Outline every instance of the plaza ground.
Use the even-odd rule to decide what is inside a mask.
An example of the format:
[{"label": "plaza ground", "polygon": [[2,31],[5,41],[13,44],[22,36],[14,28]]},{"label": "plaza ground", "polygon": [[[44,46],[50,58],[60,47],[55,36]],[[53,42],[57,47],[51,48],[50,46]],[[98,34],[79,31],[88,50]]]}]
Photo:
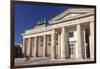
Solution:
[{"label": "plaza ground", "polygon": [[94,61],[91,59],[52,59],[49,57],[34,57],[30,58],[30,60],[26,61],[24,60],[27,58],[16,58],[15,61],[15,66],[19,66],[28,65],[42,65],[45,64],[43,65],[48,64],[55,64],[59,63],[57,64],[62,63],[72,63],[79,62],[83,62]]}]

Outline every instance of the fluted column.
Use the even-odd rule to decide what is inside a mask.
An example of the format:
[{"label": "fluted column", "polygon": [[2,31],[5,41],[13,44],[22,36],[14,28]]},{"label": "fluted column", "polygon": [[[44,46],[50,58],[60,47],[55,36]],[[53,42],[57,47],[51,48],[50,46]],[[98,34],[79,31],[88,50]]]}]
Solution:
[{"label": "fluted column", "polygon": [[37,36],[35,36],[34,45],[34,57],[38,56],[37,55]]},{"label": "fluted column", "polygon": [[24,56],[28,55],[27,54],[27,39],[25,37],[24,42]]},{"label": "fluted column", "polygon": [[25,39],[23,37],[23,42],[22,51],[25,56]]},{"label": "fluted column", "polygon": [[82,40],[81,44],[82,43],[81,47],[82,51],[81,49],[82,53],[82,58],[85,59],[86,57],[86,53],[85,46],[86,48],[85,43],[86,43],[85,40],[86,42],[85,37],[85,30],[86,29],[82,28],[81,33],[81,42]]},{"label": "fluted column", "polygon": [[90,43],[89,42],[90,45],[90,58],[92,58],[93,60],[94,56],[94,22],[90,22],[90,38],[89,36],[90,41],[89,39]]},{"label": "fluted column", "polygon": [[32,56],[32,38],[30,38],[30,56]]},{"label": "fluted column", "polygon": [[64,38],[66,37],[64,37],[65,33],[65,28],[63,26],[61,36],[61,58],[64,59],[65,57],[65,42]]},{"label": "fluted column", "polygon": [[87,56],[86,51],[86,45],[87,47],[86,42],[86,37],[85,32],[86,34],[85,30],[83,30],[84,40],[84,58],[86,59],[87,58],[86,54]]},{"label": "fluted column", "polygon": [[82,58],[82,47],[81,49],[82,45],[82,39],[81,36],[82,38],[81,34],[82,36],[81,32],[82,30],[81,29],[81,25],[79,23],[77,26],[77,40],[76,53],[76,58]]},{"label": "fluted column", "polygon": [[65,29],[65,27],[62,27],[61,40],[61,57],[62,59],[69,58],[69,51],[68,38],[68,33]]},{"label": "fluted column", "polygon": [[28,38],[27,47],[27,56],[30,56],[30,38]]},{"label": "fluted column", "polygon": [[43,38],[43,57],[47,56],[46,55],[46,35],[44,35]]},{"label": "fluted column", "polygon": [[34,43],[34,37],[32,37],[31,42],[32,46],[31,44],[32,48],[32,55],[34,58],[34,51],[35,43],[34,45],[35,41]]},{"label": "fluted column", "polygon": [[55,45],[56,47],[55,42],[55,30],[53,28],[51,36],[51,58],[53,59],[57,58],[56,57],[55,53],[56,55],[56,51],[55,47],[56,49]]},{"label": "fluted column", "polygon": [[59,32],[58,37],[58,58],[61,58],[61,36]]}]

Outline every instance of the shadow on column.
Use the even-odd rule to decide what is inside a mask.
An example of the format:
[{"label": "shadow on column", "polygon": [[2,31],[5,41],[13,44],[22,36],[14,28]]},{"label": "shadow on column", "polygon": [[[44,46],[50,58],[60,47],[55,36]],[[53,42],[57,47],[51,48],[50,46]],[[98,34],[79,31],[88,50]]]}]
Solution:
[{"label": "shadow on column", "polygon": [[90,46],[89,42],[89,38],[90,34],[89,30],[86,30],[86,44],[87,42],[86,51],[86,57],[89,58],[90,58],[90,47],[88,46]]}]

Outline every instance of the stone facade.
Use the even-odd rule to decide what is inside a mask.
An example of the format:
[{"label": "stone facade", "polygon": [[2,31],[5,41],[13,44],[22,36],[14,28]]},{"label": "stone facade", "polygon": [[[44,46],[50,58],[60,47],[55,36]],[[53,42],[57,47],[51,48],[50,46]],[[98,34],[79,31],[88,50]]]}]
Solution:
[{"label": "stone facade", "polygon": [[95,27],[94,24],[95,24],[94,19],[94,9],[90,8],[78,8],[76,9],[69,9],[60,14],[48,21],[48,25],[44,24],[46,23],[37,26],[32,29],[26,30],[25,33],[21,34],[23,35],[23,50],[25,55],[28,55],[34,57],[51,57],[51,59],[88,59],[86,58],[94,59],[94,38],[95,40],[94,33],[95,35],[94,30],[95,32],[94,27]]}]

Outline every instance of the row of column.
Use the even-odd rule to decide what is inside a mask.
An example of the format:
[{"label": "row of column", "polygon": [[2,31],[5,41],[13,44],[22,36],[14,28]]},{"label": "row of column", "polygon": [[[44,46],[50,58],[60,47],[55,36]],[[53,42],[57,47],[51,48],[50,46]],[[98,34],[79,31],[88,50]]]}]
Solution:
[{"label": "row of column", "polygon": [[88,30],[89,28],[88,35],[89,33],[88,37],[90,37],[85,39],[85,30],[83,30],[81,25],[79,23],[77,26],[77,40],[76,53],[76,58],[82,59],[80,58],[84,59],[82,58],[87,58],[86,54],[87,56],[86,49],[86,42],[85,44],[86,39],[89,39],[89,43],[87,44],[89,44],[90,58],[92,58],[93,59],[95,55],[94,54],[94,22],[90,22],[89,25],[89,26]]},{"label": "row of column", "polygon": [[[30,49],[31,47],[32,49],[32,45],[31,38],[26,39],[28,40],[24,39],[23,40],[23,50],[24,48],[23,53],[25,53],[25,55],[30,55]],[[38,48],[37,43],[38,43],[37,39],[38,39],[36,35],[34,38],[34,43],[33,41],[34,46],[34,50],[31,49],[32,50],[31,53],[32,51],[32,56],[35,57],[37,56],[37,46]],[[44,35],[43,38],[43,57],[47,56],[46,55],[46,35]]]},{"label": "row of column", "polygon": [[[65,45],[69,43],[66,43],[67,38],[66,40],[65,36],[66,38],[66,32],[64,26],[62,29],[62,34],[59,34],[58,41],[58,46],[59,44],[58,49],[58,53],[60,58],[66,58],[66,55],[65,57],[66,54],[65,46],[66,47]],[[51,35],[51,58],[56,58],[56,48],[55,39],[56,41],[55,36],[55,31],[53,28]],[[43,38],[43,57],[47,56],[46,55],[46,35],[44,35]],[[33,37],[35,38],[34,41],[34,50],[33,51],[35,52],[33,53],[34,57],[36,57],[37,49],[37,37]],[[27,46],[29,47],[25,48],[26,49],[25,51],[27,56],[28,55],[30,54],[30,48],[31,44],[30,46],[31,42],[31,40],[29,37],[28,44]],[[22,43],[25,44],[25,42]],[[25,47],[25,45],[23,46]],[[24,41],[24,40],[23,39],[23,41]],[[26,53],[26,51],[27,51],[27,52]]]},{"label": "row of column", "polygon": [[[68,33],[66,29],[64,28],[66,27],[62,27],[62,31],[61,34],[58,34],[58,54],[59,58],[63,59],[68,58],[70,57],[69,50],[69,45],[68,40],[69,36],[68,38]],[[83,44],[82,39],[83,41],[82,34],[82,29],[80,24],[78,24],[77,27],[77,37],[78,35],[77,42],[77,46],[75,46],[76,48],[76,55],[75,53],[76,57],[77,58],[82,58],[82,48]],[[94,46],[94,23],[92,23],[94,22],[90,23],[90,36],[91,34],[90,39],[90,55],[93,59],[94,57],[94,48],[93,50]],[[56,41],[55,36],[55,29],[53,29],[51,35],[51,58],[55,59],[56,57],[56,44],[55,39]],[[43,57],[47,56],[46,55],[46,35],[43,35]],[[35,39],[34,43],[35,41],[34,45],[35,43],[34,47],[35,45],[34,50],[34,57],[36,57],[37,49],[37,37],[34,37]],[[29,49],[30,51],[30,45],[31,47],[30,43],[31,45],[30,37],[29,40],[27,50],[26,55],[30,54]]]},{"label": "row of column", "polygon": [[[58,33],[58,57],[62,59],[69,58],[69,51],[68,38],[68,33],[65,32],[67,32],[64,26],[62,29],[62,32],[60,33]],[[52,30],[51,39],[52,39],[51,42],[51,58],[55,59],[56,57],[56,47],[55,43],[56,45],[55,40],[56,42],[55,35],[55,29]]]},{"label": "row of column", "polygon": [[[66,27],[62,27],[62,31],[61,34],[58,34],[58,57],[62,58],[60,59],[70,58],[69,48],[68,37],[69,39],[68,35],[68,31],[64,28]],[[75,53],[75,58],[82,59],[84,58],[85,60],[86,56],[86,50],[85,41],[85,30],[83,30],[81,25],[79,23],[77,26],[77,45],[75,47],[76,52]],[[90,58],[94,58],[94,22],[91,22],[89,25],[90,32],[88,33],[90,33],[89,38],[86,38],[87,39],[89,39],[90,43],[89,41],[90,46],[89,44],[90,52]],[[52,43],[51,48],[51,56],[54,60],[56,58],[55,51],[55,46],[56,48],[55,41],[55,31],[53,28],[52,33],[51,37],[52,35],[51,39],[52,39],[51,45]]]}]

